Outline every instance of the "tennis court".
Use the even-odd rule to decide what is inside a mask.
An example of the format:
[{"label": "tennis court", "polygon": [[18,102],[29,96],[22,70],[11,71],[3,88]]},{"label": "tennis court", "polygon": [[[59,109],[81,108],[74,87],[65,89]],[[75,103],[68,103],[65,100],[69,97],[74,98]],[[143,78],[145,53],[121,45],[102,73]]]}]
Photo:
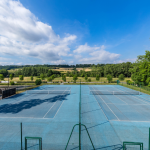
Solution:
[{"label": "tennis court", "polygon": [[[71,132],[74,125],[79,123],[79,118],[81,114],[81,123],[85,125],[87,128],[93,143],[96,150],[101,149],[109,150],[114,149],[121,150],[122,148],[123,141],[138,142],[144,142],[144,150],[148,149],[148,139],[150,123],[150,96],[142,93],[137,93],[136,91],[117,85],[81,85],[81,113],[79,116],[80,87],[80,85],[44,85],[29,91],[4,99],[0,101],[0,131],[1,135],[0,140],[0,149],[6,150],[21,150],[21,139],[20,122],[22,122],[22,149],[25,149],[25,137],[42,137],[42,150],[64,150],[68,141]],[[72,134],[67,150],[72,150],[79,149],[79,127],[76,126]],[[84,127],[81,127],[81,149],[86,150],[94,149]],[[32,140],[28,144],[28,149],[39,149],[38,141]],[[140,148],[135,146],[134,149],[138,149]]]}]

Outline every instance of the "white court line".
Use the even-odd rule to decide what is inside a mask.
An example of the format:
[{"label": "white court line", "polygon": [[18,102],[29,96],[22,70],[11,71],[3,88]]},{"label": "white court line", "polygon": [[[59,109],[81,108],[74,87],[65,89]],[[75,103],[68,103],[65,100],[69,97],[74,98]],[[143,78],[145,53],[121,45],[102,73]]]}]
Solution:
[{"label": "white court line", "polygon": [[[54,104],[48,111],[44,116],[43,118],[45,118],[45,117],[52,108],[56,103],[56,101]],[[68,86],[66,89],[62,94],[69,88]],[[59,108],[57,111],[56,113],[58,112]],[[63,104],[62,102],[61,106]],[[60,108],[62,106],[58,107]],[[55,118],[55,117],[56,116],[52,117]],[[56,115],[57,114],[55,114],[55,115]]]},{"label": "white court line", "polygon": [[52,108],[56,103],[56,101],[53,105],[47,112],[44,116],[43,118],[45,118],[45,117]]},{"label": "white court line", "polygon": [[111,111],[116,117],[119,121],[119,119],[115,114],[105,102],[99,94],[98,96],[100,96],[100,97],[104,102]]},{"label": "white court line", "polygon": [[121,100],[122,100],[124,103],[129,104],[127,103],[118,97],[119,96],[113,95],[115,96]]},{"label": "white court line", "polygon": [[64,102],[64,100],[61,105],[57,111],[54,117],[52,118],[54,119],[61,107]]},{"label": "white court line", "polygon": [[[150,103],[146,102],[145,101],[140,99],[135,96],[129,95],[132,97],[134,97],[139,100],[144,102],[145,103],[149,105]],[[122,90],[116,88],[117,87],[113,87],[115,88],[118,90],[125,92],[127,92]]]}]

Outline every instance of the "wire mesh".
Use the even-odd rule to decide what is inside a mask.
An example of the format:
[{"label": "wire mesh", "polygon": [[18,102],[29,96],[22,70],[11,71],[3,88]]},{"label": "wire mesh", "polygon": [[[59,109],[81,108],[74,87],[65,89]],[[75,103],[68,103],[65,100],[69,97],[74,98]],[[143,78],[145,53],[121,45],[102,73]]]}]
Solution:
[{"label": "wire mesh", "polygon": [[71,94],[71,90],[27,90],[26,93],[29,94]]},{"label": "wire mesh", "polygon": [[140,95],[140,92],[136,91],[105,91],[95,90],[91,90],[90,93],[92,95]]}]

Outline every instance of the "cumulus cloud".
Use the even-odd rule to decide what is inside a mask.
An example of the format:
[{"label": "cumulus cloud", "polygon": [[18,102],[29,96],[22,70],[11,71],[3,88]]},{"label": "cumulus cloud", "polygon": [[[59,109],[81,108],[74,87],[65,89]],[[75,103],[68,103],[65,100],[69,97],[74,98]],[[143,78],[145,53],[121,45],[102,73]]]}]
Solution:
[{"label": "cumulus cloud", "polygon": [[[103,45],[98,47],[94,46],[95,47],[88,46],[87,42],[85,45],[82,45],[78,46],[78,48],[73,51],[76,55],[73,56],[77,59],[79,59],[77,60],[81,63],[89,63],[87,64],[96,63],[113,63],[117,60],[119,59],[120,55],[120,54],[111,53],[105,50],[106,47]],[[85,56],[87,57],[82,57],[86,54],[89,54],[87,55]]]},{"label": "cumulus cloud", "polygon": [[86,45],[82,45],[78,46],[79,47],[72,52],[77,53],[91,52],[95,50],[105,49],[104,48],[106,47],[103,45],[99,47],[94,46],[96,47],[91,47],[87,45],[87,43],[84,44]]},{"label": "cumulus cloud", "polygon": [[0,3],[0,10],[1,8],[0,15],[0,52],[4,54],[15,55],[23,55],[35,57],[40,59],[44,62],[51,63],[58,63],[65,62],[65,60],[63,60],[62,56],[70,56],[70,50],[69,45],[77,38],[76,35],[66,35],[66,37],[62,38],[61,39],[59,35],[56,35],[51,26],[40,21],[38,19],[35,15],[23,6],[19,1],[7,0],[1,0]]}]

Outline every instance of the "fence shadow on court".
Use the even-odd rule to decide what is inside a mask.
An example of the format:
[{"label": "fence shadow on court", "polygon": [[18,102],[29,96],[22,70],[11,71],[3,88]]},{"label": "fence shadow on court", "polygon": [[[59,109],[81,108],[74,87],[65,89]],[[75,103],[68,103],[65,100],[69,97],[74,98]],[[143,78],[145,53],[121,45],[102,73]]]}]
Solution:
[{"label": "fence shadow on court", "polygon": [[69,95],[67,94],[65,95],[58,95],[50,98],[44,99],[39,99],[35,98],[37,99],[32,99],[27,101],[27,100],[25,101],[17,102],[13,104],[12,103],[8,104],[1,105],[0,108],[0,113],[11,113],[15,114],[25,109],[29,109],[36,106],[46,102],[52,103],[57,101],[61,101],[68,100],[65,98]]}]

